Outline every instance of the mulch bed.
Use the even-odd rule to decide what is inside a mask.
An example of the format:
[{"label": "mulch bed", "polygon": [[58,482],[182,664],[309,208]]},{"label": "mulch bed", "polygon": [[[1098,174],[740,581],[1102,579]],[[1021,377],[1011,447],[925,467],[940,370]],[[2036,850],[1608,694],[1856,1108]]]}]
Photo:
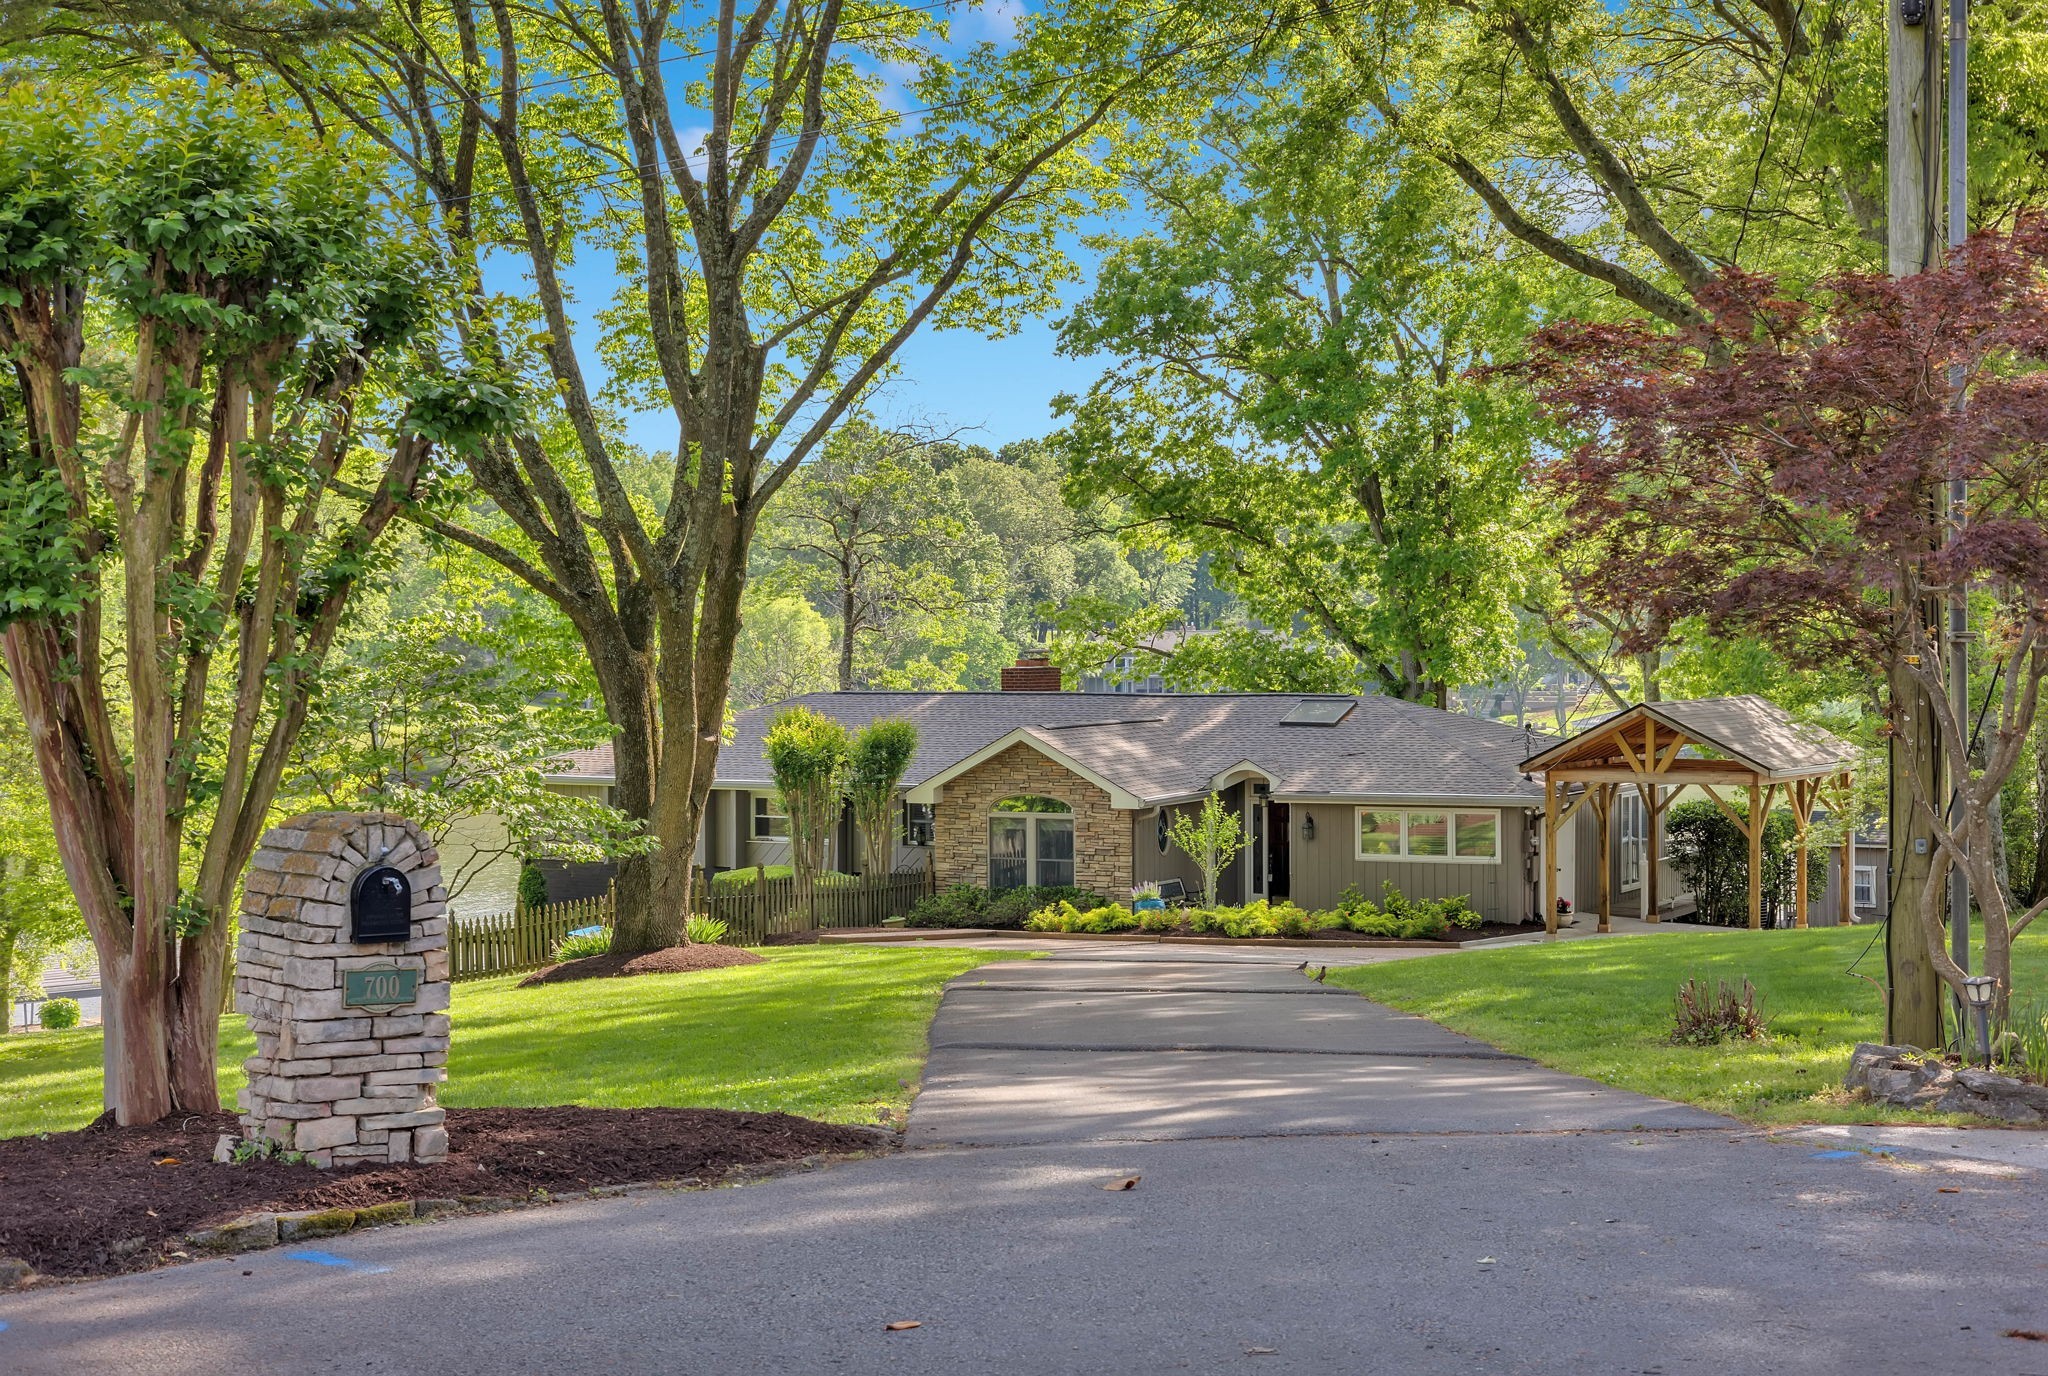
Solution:
[{"label": "mulch bed", "polygon": [[761,963],[761,956],[735,947],[699,942],[652,952],[632,955],[608,953],[565,962],[538,970],[520,981],[518,988],[588,979],[688,972]]},{"label": "mulch bed", "polygon": [[347,1208],[423,1198],[528,1197],[540,1189],[558,1195],[602,1185],[713,1176],[730,1170],[825,1154],[875,1150],[877,1138],[869,1132],[784,1114],[701,1109],[540,1108],[448,1109],[449,1155],[443,1164],[324,1170],[268,1160],[228,1166],[210,1160],[217,1136],[238,1131],[229,1113],[187,1115],[140,1127],[93,1126],[73,1132],[0,1139],[0,1256],[18,1257],[46,1276],[79,1277],[144,1269],[170,1259],[186,1234],[251,1213]]}]

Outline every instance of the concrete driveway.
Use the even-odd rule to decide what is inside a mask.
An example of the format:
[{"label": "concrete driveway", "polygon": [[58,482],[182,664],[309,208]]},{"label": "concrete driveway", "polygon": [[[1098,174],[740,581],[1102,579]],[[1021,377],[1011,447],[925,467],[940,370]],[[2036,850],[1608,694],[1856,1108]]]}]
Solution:
[{"label": "concrete driveway", "polygon": [[[1903,1373],[1945,1369],[2048,1374],[2048,1346],[2005,1334],[2048,1329],[2041,1178],[2020,1168],[1900,1160],[1764,1137],[1710,1116],[1555,1075],[1306,981],[1270,961],[1065,958],[970,973],[946,997],[907,1152],[738,1189],[605,1200],[349,1236],[308,1257],[286,1249],[0,1300],[0,1372],[303,1373],[1197,1373]],[[1129,1192],[1101,1186],[1137,1174]]]}]

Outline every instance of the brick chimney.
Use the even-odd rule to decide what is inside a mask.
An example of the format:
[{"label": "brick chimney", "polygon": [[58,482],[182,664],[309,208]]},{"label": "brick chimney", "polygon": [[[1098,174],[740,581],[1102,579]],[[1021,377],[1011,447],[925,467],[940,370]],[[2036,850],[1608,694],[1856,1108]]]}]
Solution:
[{"label": "brick chimney", "polygon": [[1001,689],[1006,692],[1058,692],[1062,687],[1060,670],[1051,664],[1048,656],[1042,653],[1022,653],[1015,665],[1002,668],[1000,676]]}]

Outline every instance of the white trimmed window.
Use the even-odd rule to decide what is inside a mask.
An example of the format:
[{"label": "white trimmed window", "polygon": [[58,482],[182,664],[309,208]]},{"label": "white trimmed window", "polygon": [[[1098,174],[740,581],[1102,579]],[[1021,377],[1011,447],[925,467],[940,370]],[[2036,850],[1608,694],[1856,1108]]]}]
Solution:
[{"label": "white trimmed window", "polygon": [[1001,800],[992,811],[989,824],[989,889],[1000,890],[1031,886],[1066,886],[1074,883],[1074,820],[1070,806],[1058,800],[1040,796],[1021,796]]},{"label": "white trimmed window", "polygon": [[789,837],[789,820],[778,795],[756,794],[753,798],[753,835],[755,839],[779,839]]},{"label": "white trimmed window", "polygon": [[1647,847],[1648,815],[1640,792],[1628,788],[1617,797],[1614,821],[1620,889],[1626,891],[1641,888]]},{"label": "white trimmed window", "polygon": [[1499,812],[1455,809],[1403,809],[1356,808],[1357,858],[1361,860],[1398,859],[1451,863],[1497,863],[1501,853]]},{"label": "white trimmed window", "polygon": [[1855,907],[1873,909],[1877,907],[1877,870],[1875,866],[1865,866],[1859,865],[1854,867],[1853,903]]}]

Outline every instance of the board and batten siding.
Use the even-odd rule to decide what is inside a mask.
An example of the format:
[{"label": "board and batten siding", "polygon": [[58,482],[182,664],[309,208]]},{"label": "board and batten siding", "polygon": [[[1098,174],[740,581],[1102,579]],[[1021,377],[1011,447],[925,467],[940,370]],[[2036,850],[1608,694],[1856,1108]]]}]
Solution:
[{"label": "board and batten siding", "polygon": [[[1159,808],[1132,812],[1132,846],[1134,883],[1161,882],[1171,879],[1179,879],[1188,893],[1199,891],[1203,884],[1202,872],[1195,861],[1170,843],[1162,854],[1158,842]],[[1200,813],[1200,803],[1168,805],[1165,809],[1169,819]],[[1121,895],[1108,895],[1121,902]]]},{"label": "board and batten siding", "polygon": [[[1344,802],[1292,802],[1290,806],[1292,883],[1290,901],[1311,911],[1333,907],[1347,887],[1354,886],[1374,903],[1380,900],[1383,883],[1391,882],[1409,899],[1427,900],[1463,896],[1490,921],[1512,923],[1528,918],[1538,905],[1528,881],[1527,840],[1530,812],[1514,808],[1469,808],[1500,813],[1500,856],[1492,863],[1455,863],[1408,859],[1361,859],[1357,857],[1356,818],[1358,807],[1405,808],[1414,804],[1359,804]],[[1303,838],[1304,821],[1312,815],[1317,832],[1313,840]]]}]

